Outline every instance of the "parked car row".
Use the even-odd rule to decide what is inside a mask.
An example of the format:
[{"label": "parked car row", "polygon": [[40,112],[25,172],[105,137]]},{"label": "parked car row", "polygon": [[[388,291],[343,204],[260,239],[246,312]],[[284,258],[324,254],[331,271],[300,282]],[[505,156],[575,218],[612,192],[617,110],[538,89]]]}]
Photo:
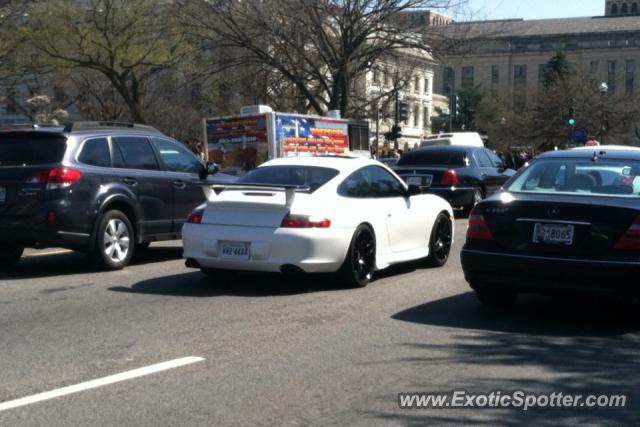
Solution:
[{"label": "parked car row", "polygon": [[505,168],[500,159],[487,148],[472,146],[428,146],[405,154],[393,170],[378,161],[348,156],[293,157],[271,160],[238,178],[218,173],[216,165],[203,162],[176,141],[151,128],[134,125],[83,122],[72,128],[0,131],[0,268],[11,267],[19,261],[25,247],[59,246],[89,253],[104,269],[118,269],[127,265],[135,251],[144,249],[152,241],[183,238],[185,265],[216,277],[239,270],[284,273],[336,273],[346,286],[366,287],[375,272],[401,262],[420,260],[436,268],[447,263],[454,236],[452,205],[469,211],[468,229],[461,257],[465,278],[484,304],[496,307],[512,305],[520,292],[542,293],[588,291],[640,297],[634,278],[640,271],[640,151],[621,147],[568,150],[542,154],[517,172]]}]

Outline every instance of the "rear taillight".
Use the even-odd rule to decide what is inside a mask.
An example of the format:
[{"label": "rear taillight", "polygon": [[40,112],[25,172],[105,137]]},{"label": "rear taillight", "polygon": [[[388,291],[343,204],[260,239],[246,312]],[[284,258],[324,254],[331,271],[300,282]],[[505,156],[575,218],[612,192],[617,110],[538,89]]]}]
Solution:
[{"label": "rear taillight", "polygon": [[616,249],[625,250],[640,250],[640,215],[634,221],[630,227],[625,232],[618,241],[615,246]]},{"label": "rear taillight", "polygon": [[441,185],[450,186],[456,186],[458,183],[458,176],[455,170],[453,169],[448,169],[443,175],[440,182]]},{"label": "rear taillight", "polygon": [[196,224],[201,224],[202,220],[203,214],[201,211],[198,211],[191,213],[189,217],[187,222],[189,223]]},{"label": "rear taillight", "polygon": [[82,173],[76,170],[64,167],[60,167],[45,171],[39,171],[30,176],[26,182],[28,184],[46,184],[46,189],[50,190],[70,187],[74,183],[81,179]]},{"label": "rear taillight", "polygon": [[472,210],[469,216],[469,223],[467,233],[467,240],[471,239],[478,240],[494,240],[493,236],[486,221],[484,217],[484,209],[479,206],[475,206]]},{"label": "rear taillight", "polygon": [[294,215],[287,215],[282,221],[280,227],[283,228],[329,228],[331,224],[331,220],[326,218],[322,218],[310,216]]}]

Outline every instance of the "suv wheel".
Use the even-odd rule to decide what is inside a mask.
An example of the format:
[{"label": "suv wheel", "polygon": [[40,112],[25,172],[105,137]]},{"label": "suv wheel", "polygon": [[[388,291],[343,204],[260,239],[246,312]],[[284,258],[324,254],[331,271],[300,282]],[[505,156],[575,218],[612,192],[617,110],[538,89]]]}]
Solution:
[{"label": "suv wheel", "polygon": [[134,233],[133,228],[127,216],[123,213],[117,210],[113,210],[105,213],[101,219],[97,231],[96,246],[94,250],[94,255],[96,260],[101,267],[110,270],[118,270],[128,265],[132,257],[134,249]]},{"label": "suv wheel", "polygon": [[6,245],[0,248],[0,269],[8,269],[15,266],[19,261],[24,251],[24,248],[20,246]]}]

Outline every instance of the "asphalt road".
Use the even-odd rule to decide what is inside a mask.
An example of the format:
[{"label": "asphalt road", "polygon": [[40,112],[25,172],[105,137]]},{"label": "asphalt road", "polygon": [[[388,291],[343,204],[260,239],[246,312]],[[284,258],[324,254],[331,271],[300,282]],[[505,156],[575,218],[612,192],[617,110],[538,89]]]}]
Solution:
[{"label": "asphalt road", "polygon": [[[82,255],[30,250],[14,272],[0,278],[0,406],[5,402],[189,356],[202,357],[203,361],[0,412],[1,426],[169,425],[174,426],[211,425],[354,425],[358,426],[448,424],[523,425],[638,424],[640,404],[639,345],[640,318],[635,307],[588,299],[522,297],[514,310],[500,314],[480,307],[465,283],[460,268],[459,253],[466,225],[463,219],[456,223],[457,240],[449,263],[444,268],[430,269],[411,264],[385,271],[367,289],[341,289],[328,277],[283,278],[276,276],[242,275],[231,282],[217,283],[183,266],[180,247],[175,243],[154,245],[123,272],[93,272]],[[457,409],[401,410],[398,406],[399,392],[443,392],[458,389],[476,392],[507,391],[585,393],[628,393],[627,409]]]}]

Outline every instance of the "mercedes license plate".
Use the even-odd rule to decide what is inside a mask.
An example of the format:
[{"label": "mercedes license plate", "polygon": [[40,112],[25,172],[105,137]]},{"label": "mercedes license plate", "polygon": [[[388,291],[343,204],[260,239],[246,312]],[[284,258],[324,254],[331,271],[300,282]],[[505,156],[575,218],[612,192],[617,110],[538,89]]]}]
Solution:
[{"label": "mercedes license plate", "polygon": [[2,186],[0,186],[0,203],[2,203],[6,202],[6,196],[7,190],[6,192],[6,187]]},{"label": "mercedes license plate", "polygon": [[227,242],[221,244],[221,252],[222,258],[228,259],[247,260],[249,259],[249,245],[245,243],[237,242]]},{"label": "mercedes license plate", "polygon": [[431,175],[425,175],[423,176],[413,176],[407,177],[406,181],[408,185],[414,185],[424,187],[430,187],[432,183],[433,176]]},{"label": "mercedes license plate", "polygon": [[534,227],[534,232],[533,239],[534,243],[556,244],[561,245],[570,245],[573,243],[574,231],[574,226],[570,224],[554,224],[536,223]]}]

